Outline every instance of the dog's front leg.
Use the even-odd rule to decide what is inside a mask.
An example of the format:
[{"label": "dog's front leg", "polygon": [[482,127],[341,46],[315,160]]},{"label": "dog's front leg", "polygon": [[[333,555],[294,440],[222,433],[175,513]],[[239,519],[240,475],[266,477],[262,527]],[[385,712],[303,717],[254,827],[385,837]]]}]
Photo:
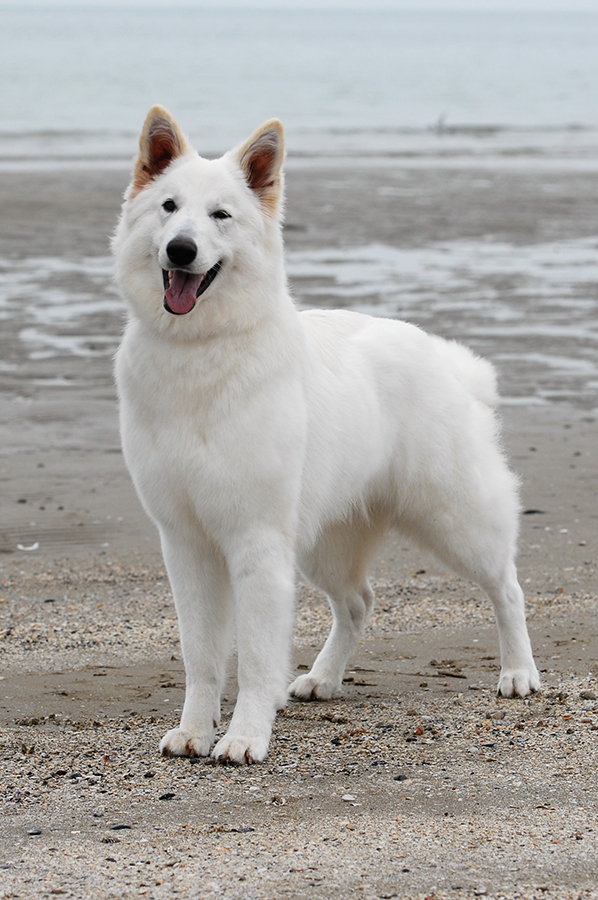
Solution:
[{"label": "dog's front leg", "polygon": [[179,623],[180,637],[186,676],[186,693],[180,725],[166,733],[160,744],[162,754],[168,756],[207,756],[214,742],[215,729],[219,723],[221,695],[226,674],[226,664],[230,650],[232,626],[232,594],[224,560],[199,531],[190,527],[184,530],[161,530],[162,549],[173,593]]},{"label": "dog's front leg", "polygon": [[243,538],[243,546],[234,548],[227,559],[233,588],[236,611],[239,692],[233,716],[227,733],[216,745],[211,755],[219,761],[241,764],[264,760],[267,752],[276,711],[285,705],[289,670],[294,601],[294,560],[290,542],[284,534],[276,531],[263,532]]}]

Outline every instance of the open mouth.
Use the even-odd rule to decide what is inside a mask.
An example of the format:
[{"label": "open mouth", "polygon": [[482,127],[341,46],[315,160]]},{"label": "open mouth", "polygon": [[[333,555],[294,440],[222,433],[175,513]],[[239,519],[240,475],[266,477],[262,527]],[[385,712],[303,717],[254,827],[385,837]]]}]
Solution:
[{"label": "open mouth", "polygon": [[174,315],[184,315],[190,312],[194,307],[197,299],[206,291],[217,275],[222,265],[222,261],[218,261],[207,273],[194,274],[180,269],[162,270],[164,289],[164,309]]}]

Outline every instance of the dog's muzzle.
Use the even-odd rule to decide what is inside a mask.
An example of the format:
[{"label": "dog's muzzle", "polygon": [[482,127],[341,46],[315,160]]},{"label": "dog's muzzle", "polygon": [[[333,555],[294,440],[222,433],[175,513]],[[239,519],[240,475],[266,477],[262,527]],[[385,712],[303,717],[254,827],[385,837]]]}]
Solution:
[{"label": "dog's muzzle", "polygon": [[172,315],[184,315],[192,311],[198,298],[207,290],[216,277],[222,266],[221,260],[205,273],[195,274],[182,269],[162,270],[164,290],[164,309]]}]

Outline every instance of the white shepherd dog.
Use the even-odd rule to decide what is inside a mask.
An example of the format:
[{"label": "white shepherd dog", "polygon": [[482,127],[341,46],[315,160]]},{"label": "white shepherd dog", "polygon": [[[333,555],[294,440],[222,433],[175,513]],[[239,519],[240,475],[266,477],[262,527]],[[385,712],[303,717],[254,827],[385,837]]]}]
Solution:
[{"label": "white shepherd dog", "polygon": [[[503,458],[494,410],[497,398],[494,370],[464,347],[427,334],[410,324],[341,311],[297,311],[288,290],[283,263],[282,196],[283,130],[279,120],[268,121],[241,146],[216,160],[203,159],[192,150],[168,111],[158,105],[150,110],[140,140],[140,151],[113,242],[118,283],[129,307],[129,320],[116,360],[123,452],[142,503],[158,527],[178,615],[186,675],[186,696],[180,725],[163,736],[163,755],[208,755],[234,763],[261,761],[266,756],[276,711],[290,694],[299,699],[328,699],[340,693],[345,667],[357,644],[374,599],[367,573],[388,529],[399,529],[486,591],[494,606],[500,638],[501,670],[497,691],[504,696],[525,696],[540,686],[525,622],[524,601],[514,564],[519,508],[517,485]],[[329,595],[333,627],[310,672],[289,683],[296,569]],[[238,649],[238,698],[227,733],[213,745],[234,625]]]}]

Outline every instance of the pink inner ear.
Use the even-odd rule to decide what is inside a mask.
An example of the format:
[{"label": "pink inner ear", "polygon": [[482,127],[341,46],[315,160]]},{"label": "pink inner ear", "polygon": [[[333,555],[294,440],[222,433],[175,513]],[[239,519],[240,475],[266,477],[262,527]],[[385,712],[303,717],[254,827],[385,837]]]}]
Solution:
[{"label": "pink inner ear", "polygon": [[176,156],[180,155],[181,149],[179,142],[176,137],[166,123],[157,121],[153,126],[148,137],[148,156],[149,168],[152,174],[159,174]]},{"label": "pink inner ear", "polygon": [[178,129],[177,125],[167,112],[161,107],[157,106],[151,109],[146,119],[140,140],[140,151],[135,166],[132,182],[127,195],[129,199],[133,199],[151,180],[160,175],[171,162],[186,152],[188,148],[185,139]]},{"label": "pink inner ear", "polygon": [[278,136],[267,131],[259,137],[246,152],[241,161],[249,185],[257,194],[273,185],[276,177],[276,167],[279,149],[278,144]]},{"label": "pink inner ear", "polygon": [[272,172],[276,157],[276,149],[271,146],[271,144],[267,144],[262,147],[257,147],[255,151],[250,157],[247,164],[247,179],[252,189],[258,192],[272,182]]}]

